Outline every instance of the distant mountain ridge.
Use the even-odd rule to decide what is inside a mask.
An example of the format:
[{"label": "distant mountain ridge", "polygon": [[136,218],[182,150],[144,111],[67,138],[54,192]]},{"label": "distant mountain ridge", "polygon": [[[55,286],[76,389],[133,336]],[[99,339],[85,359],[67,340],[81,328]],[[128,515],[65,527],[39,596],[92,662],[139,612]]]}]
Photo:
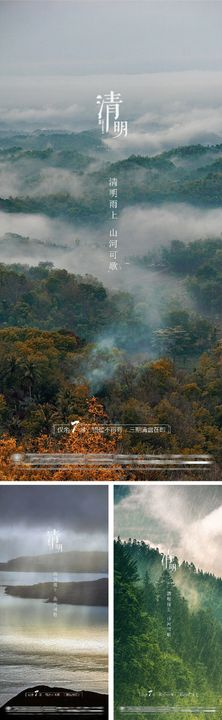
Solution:
[{"label": "distant mountain ridge", "polygon": [[32,556],[24,556],[13,558],[9,561],[0,563],[0,571],[33,572],[50,572],[55,570],[59,572],[86,573],[106,573],[108,569],[108,556],[107,552],[102,552],[98,551],[92,552],[88,551],[84,552],[78,551],[65,551],[67,552],[44,554],[46,555]]}]

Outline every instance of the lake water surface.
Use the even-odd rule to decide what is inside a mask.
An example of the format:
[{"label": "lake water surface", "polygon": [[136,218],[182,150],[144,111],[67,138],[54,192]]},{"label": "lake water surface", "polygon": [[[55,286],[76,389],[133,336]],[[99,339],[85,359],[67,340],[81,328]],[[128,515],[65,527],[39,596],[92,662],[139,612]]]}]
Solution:
[{"label": "lake water surface", "polygon": [[[0,572],[0,706],[11,697],[27,687],[39,684],[48,684],[52,686],[61,686],[76,690],[92,690],[100,692],[107,692],[108,677],[107,672],[108,633],[107,628],[107,608],[101,607],[58,605],[57,617],[52,616],[54,605],[43,600],[18,598],[6,595],[4,591],[6,585],[21,585],[52,581],[52,573],[36,573]],[[101,574],[77,574],[58,573],[58,582],[99,579],[106,576]]]}]

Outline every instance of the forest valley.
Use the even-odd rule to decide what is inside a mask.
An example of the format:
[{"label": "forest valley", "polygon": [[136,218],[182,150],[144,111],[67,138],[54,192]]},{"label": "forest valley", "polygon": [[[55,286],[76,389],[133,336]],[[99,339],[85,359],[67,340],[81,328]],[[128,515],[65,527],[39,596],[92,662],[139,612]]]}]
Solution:
[{"label": "forest valley", "polygon": [[[90,234],[93,228],[100,244],[105,211],[104,199],[109,176],[116,174],[120,185],[120,210],[155,207],[161,209],[166,201],[174,204],[174,208],[188,202],[199,212],[209,207],[211,212],[222,206],[221,184],[222,146],[193,146],[175,149],[152,158],[136,156],[114,163],[110,162],[100,137],[94,132],[60,134],[40,133],[0,138],[1,164],[20,178],[21,190],[17,197],[0,198],[0,210],[4,221],[38,213],[68,223],[61,227],[72,228],[72,248],[69,238],[41,240],[11,232],[4,233],[0,239],[2,262],[0,266],[0,416],[1,446],[0,480],[40,478],[39,469],[17,466],[9,459],[15,451],[150,454],[210,454],[215,461],[215,479],[220,479],[222,455],[222,234],[184,241],[174,237],[167,243],[155,243],[128,253],[132,273],[143,283],[142,295],[124,284],[121,289],[88,273],[79,273],[71,267],[78,263],[81,229]],[[41,479],[147,479],[146,470],[120,467],[76,467],[50,468],[41,469]],[[41,195],[42,177],[59,175],[62,168],[84,186],[85,194],[78,201],[67,192]],[[149,435],[130,433],[125,429],[118,435],[94,435],[92,425],[125,424],[169,425],[172,432]],[[53,433],[53,426],[78,421],[76,432],[57,437]],[[62,247],[63,269],[53,264],[54,254]],[[22,258],[13,262],[4,261],[5,251],[12,258]],[[151,480],[162,475],[154,470],[148,475]],[[80,229],[80,239],[74,237],[77,224]],[[47,251],[52,259],[38,259]],[[192,479],[196,476],[194,471],[183,476]],[[33,255],[33,262],[25,260]],[[35,261],[35,250],[39,256]]]}]

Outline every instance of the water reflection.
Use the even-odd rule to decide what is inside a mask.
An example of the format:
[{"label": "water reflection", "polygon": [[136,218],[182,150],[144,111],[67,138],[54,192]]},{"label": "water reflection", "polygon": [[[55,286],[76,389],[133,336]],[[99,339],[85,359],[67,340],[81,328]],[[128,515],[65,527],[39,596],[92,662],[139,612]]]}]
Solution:
[{"label": "water reflection", "polygon": [[[52,573],[9,573],[0,573],[0,646],[1,684],[0,701],[1,705],[13,695],[26,687],[40,683],[63,686],[73,689],[95,690],[99,692],[107,692],[107,608],[101,607],[58,605],[58,617],[53,617],[53,604],[40,599],[26,599],[5,595],[4,584],[32,584],[36,582],[52,581]],[[89,580],[104,577],[104,575],[70,574],[60,573],[57,581]]]}]

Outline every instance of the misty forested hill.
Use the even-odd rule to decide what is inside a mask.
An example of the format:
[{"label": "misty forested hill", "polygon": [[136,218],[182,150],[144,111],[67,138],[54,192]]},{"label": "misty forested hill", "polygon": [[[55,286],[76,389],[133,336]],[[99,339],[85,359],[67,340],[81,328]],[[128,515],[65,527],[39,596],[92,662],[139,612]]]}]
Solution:
[{"label": "misty forested hill", "polygon": [[[173,581],[193,609],[210,609],[214,616],[219,620],[222,626],[222,579],[195,567],[194,563],[184,561],[180,564],[178,559],[175,555],[171,560],[175,567],[173,573]],[[151,547],[148,543],[134,539],[129,539],[123,546],[130,551],[130,555],[137,565],[137,571],[142,581],[145,573],[148,572],[150,579],[155,586],[159,581],[163,571],[163,555],[158,548]]]},{"label": "misty forested hill", "polygon": [[49,150],[60,151],[66,150],[72,152],[81,152],[86,153],[90,151],[95,151],[99,150],[103,152],[105,148],[101,138],[100,132],[96,130],[79,132],[81,133],[44,130],[39,129],[30,133],[22,132],[17,133],[13,132],[9,133],[0,131],[0,145],[2,153],[7,153],[11,149],[17,152],[26,151],[41,152]]},{"label": "misty forested hill", "polygon": [[222,237],[214,237],[203,240],[195,240],[192,242],[185,243],[180,240],[173,240],[168,247],[161,247],[151,250],[141,258],[133,257],[134,264],[147,269],[147,271],[158,272],[162,273],[164,279],[164,274],[169,274],[173,277],[182,278],[191,298],[194,300],[197,310],[206,317],[214,319],[215,324],[219,324],[221,329],[221,321],[222,297]]},{"label": "misty forested hill", "polygon": [[[0,156],[3,169],[18,173],[20,179],[17,185],[17,191],[6,193],[4,185],[0,194],[0,210],[11,213],[40,213],[55,218],[63,218],[72,223],[85,225],[102,223],[109,218],[107,200],[107,183],[110,176],[118,176],[119,197],[118,201],[119,209],[138,204],[156,204],[181,202],[202,207],[220,207],[222,202],[222,145],[210,146],[196,145],[174,149],[155,156],[148,157],[131,155],[128,159],[109,163],[107,149],[100,136],[96,131],[78,133],[57,133],[43,132],[8,136],[0,135]],[[53,173],[57,169],[72,172],[81,183],[82,191],[70,184],[70,177],[64,175],[59,186]],[[42,179],[47,176],[47,185],[43,186]]]},{"label": "misty forested hill", "polygon": [[[133,296],[123,291],[112,291],[105,288],[102,282],[90,275],[82,276],[54,268],[52,263],[45,262],[33,267],[18,264],[9,266],[0,265],[0,326],[35,327],[44,330],[59,330],[63,329],[73,331],[83,341],[91,341],[96,339],[104,333],[111,337],[115,331],[116,343],[121,347],[127,346],[127,340],[130,332],[132,348],[137,346],[138,340],[147,344],[149,329],[142,317],[139,323]],[[205,347],[209,347],[207,339]]]},{"label": "misty forested hill", "polygon": [[[175,573],[165,568],[162,562],[162,556],[157,549],[150,548],[145,543],[135,540],[123,544],[119,538],[115,545],[115,692],[117,708],[122,704],[143,705],[203,705],[218,704],[218,696],[222,691],[222,580],[196,570],[193,564],[184,563],[178,568],[178,558],[172,558],[176,569]],[[192,595],[192,589],[196,597],[196,606]]]}]

